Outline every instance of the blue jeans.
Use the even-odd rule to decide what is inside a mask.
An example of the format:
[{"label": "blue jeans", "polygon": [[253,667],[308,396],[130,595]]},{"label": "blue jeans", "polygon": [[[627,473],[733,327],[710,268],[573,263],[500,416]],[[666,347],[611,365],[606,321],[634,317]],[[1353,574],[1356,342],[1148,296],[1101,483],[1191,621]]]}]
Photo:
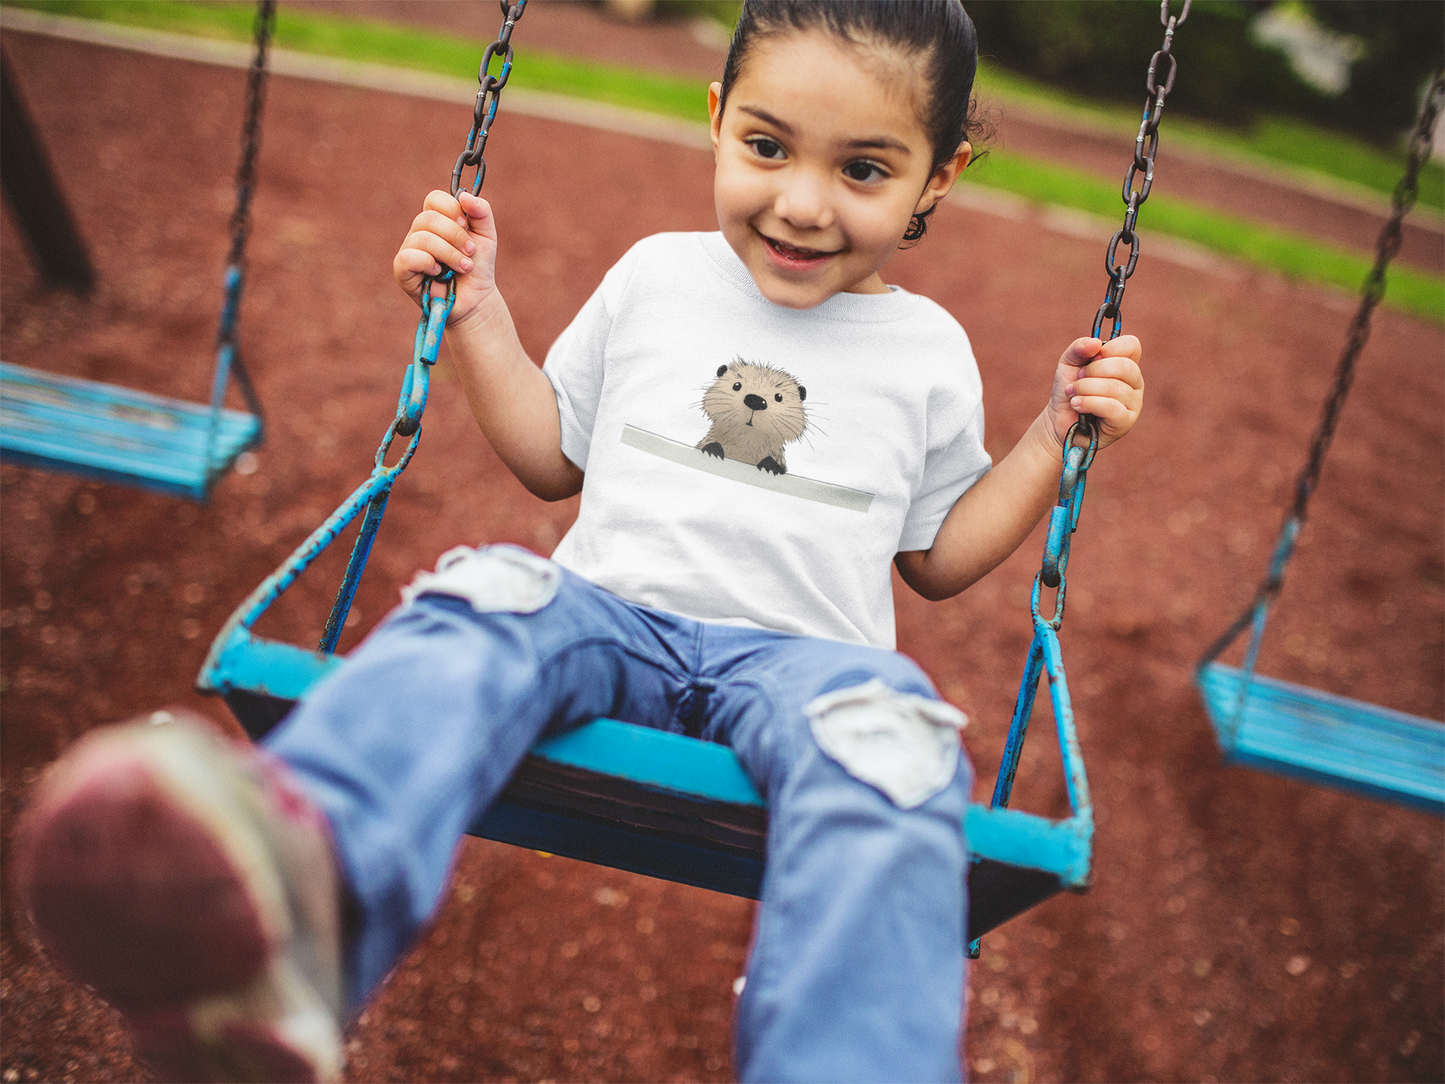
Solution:
[{"label": "blue jeans", "polygon": [[821,749],[808,713],[823,695],[881,680],[886,704],[936,704],[936,694],[921,669],[900,654],[858,645],[696,621],[632,604],[524,551],[494,546],[424,583],[266,739],[329,816],[345,877],[359,907],[359,927],[347,949],[349,1001],[356,1007],[393,966],[440,900],[457,844],[538,739],[603,715],[730,745],[769,805],[767,861],[755,938],[736,1021],[737,1066],[743,1080],[959,1080],[965,968],[966,848],[962,825],[973,777],[965,755],[945,764],[940,789],[906,809]]}]

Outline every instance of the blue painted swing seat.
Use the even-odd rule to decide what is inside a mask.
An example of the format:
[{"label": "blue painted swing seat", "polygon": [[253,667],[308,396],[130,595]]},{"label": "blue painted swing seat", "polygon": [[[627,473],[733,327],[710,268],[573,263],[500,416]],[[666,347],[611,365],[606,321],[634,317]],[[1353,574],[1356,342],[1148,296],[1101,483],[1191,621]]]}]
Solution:
[{"label": "blue painted swing seat", "polygon": [[1445,815],[1445,724],[1272,678],[1251,675],[1242,713],[1239,709],[1241,669],[1211,661],[1197,672],[1197,682],[1227,762],[1253,767]]},{"label": "blue painted swing seat", "polygon": [[214,483],[240,454],[259,443],[262,426],[258,416],[97,382],[54,374],[0,362],[0,459],[25,466],[55,470],[203,501]]},{"label": "blue painted swing seat", "polygon": [[[765,860],[766,806],[730,749],[721,745],[609,719],[600,719],[535,745],[495,804],[469,831],[476,836],[747,898],[759,897]],[[1092,851],[1093,817],[1086,794],[1070,818],[1055,820],[1002,807],[970,805],[964,822],[970,849],[968,936],[971,941],[1063,890],[1082,891],[1089,885]],[[343,662],[339,656],[264,639],[233,625],[218,638],[197,685],[201,691],[221,695],[252,737],[268,731],[315,681]],[[1062,740],[1067,770],[1083,780],[1076,742]],[[1071,719],[1061,674],[1051,686],[1055,711]]]}]

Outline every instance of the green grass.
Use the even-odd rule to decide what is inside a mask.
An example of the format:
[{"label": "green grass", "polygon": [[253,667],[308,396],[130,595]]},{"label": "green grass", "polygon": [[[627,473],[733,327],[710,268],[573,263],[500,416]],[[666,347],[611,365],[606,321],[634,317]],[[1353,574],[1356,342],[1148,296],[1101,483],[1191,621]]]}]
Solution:
[{"label": "green grass", "polygon": [[[1389,197],[1404,171],[1407,159],[1404,151],[1386,151],[1349,136],[1284,116],[1265,116],[1241,130],[1165,112],[1164,135],[1166,142],[1179,142],[1196,150],[1343,182]],[[1092,102],[1058,91],[982,61],[978,81],[980,93],[1003,104],[1020,103],[1132,136],[1138,131],[1144,96],[1141,91],[1138,108]],[[1419,205],[1445,211],[1445,165],[1428,161],[1420,173],[1417,198]]]},{"label": "green grass", "polygon": [[[1141,255],[1147,259],[1150,232],[1165,234],[1275,270],[1291,278],[1334,285],[1349,291],[1358,291],[1372,265],[1373,258],[1255,222],[1244,221],[1186,201],[1153,194],[1139,211],[1138,224],[1143,240]],[[1061,206],[1122,223],[1124,208],[1119,187],[1046,162],[1015,154],[993,152],[966,173],[964,183],[979,183],[1040,203]],[[1388,272],[1386,301],[1394,307],[1439,321],[1445,321],[1445,280],[1394,263]]]},{"label": "green grass", "polygon": [[[1370,258],[1284,231],[1227,216],[1197,205],[1154,195],[1140,214],[1141,231],[1156,231],[1305,280],[1358,290],[1370,265]],[[1402,171],[1403,156],[1387,154],[1358,141],[1285,119],[1264,120],[1244,135],[1170,115],[1168,137],[1204,149],[1346,181],[1387,194]],[[287,49],[451,75],[473,73],[493,29],[488,21],[474,40],[408,27],[287,8],[280,6],[275,43]],[[701,122],[705,120],[706,81],[600,64],[526,48],[518,54],[517,81],[530,88],[596,100]],[[212,38],[249,40],[254,9],[249,3],[196,3],[171,0],[24,0],[16,6]],[[1031,199],[1123,221],[1117,182],[997,150],[968,173],[967,183],[980,183]],[[1134,132],[1139,118],[1124,108],[1085,103],[987,65],[980,73],[980,90],[987,96],[1033,104],[1087,121]],[[1445,280],[1398,266],[1390,274],[1386,304],[1435,320],[1445,321]],[[1432,163],[1421,180],[1419,201],[1430,206],[1445,206],[1445,171]]]},{"label": "green grass", "polygon": [[[278,8],[274,41],[279,48],[461,77],[476,73],[482,52],[501,22],[497,8],[477,5],[484,19],[474,40],[394,24],[324,15],[310,10],[288,9],[283,2]],[[525,48],[517,56],[518,83],[534,89],[592,99],[705,123],[707,81],[585,61]],[[246,3],[197,3],[167,0],[7,0],[15,7],[225,40],[243,41],[251,39],[254,6]]]},{"label": "green grass", "polygon": [[[1284,117],[1268,117],[1259,119],[1249,133],[1244,148],[1261,158],[1281,162],[1348,181],[1382,193],[1391,193],[1404,173],[1406,158],[1405,153],[1389,154],[1366,147],[1348,137]],[[1428,161],[1419,174],[1417,199],[1420,206],[1445,209],[1445,165]]]}]

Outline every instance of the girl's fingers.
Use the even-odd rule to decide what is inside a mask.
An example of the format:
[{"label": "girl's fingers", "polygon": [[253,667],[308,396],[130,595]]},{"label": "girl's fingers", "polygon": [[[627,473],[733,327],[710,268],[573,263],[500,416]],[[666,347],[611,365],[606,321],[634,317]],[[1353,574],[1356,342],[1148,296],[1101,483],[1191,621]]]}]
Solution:
[{"label": "girl's fingers", "polygon": [[[466,253],[443,237],[427,231],[416,231],[409,235],[403,245],[403,250],[418,250],[427,254],[437,261],[465,273],[471,270],[473,261]],[[475,245],[470,245],[471,250],[475,251]]]},{"label": "girl's fingers", "polygon": [[467,192],[461,192],[458,198],[458,202],[463,212],[470,217],[477,218],[490,216],[490,205],[484,198]]},{"label": "girl's fingers", "polygon": [[1115,381],[1137,391],[1142,391],[1144,384],[1142,372],[1131,359],[1123,358],[1098,359],[1079,369],[1073,378],[1073,383],[1093,379],[1103,379]]},{"label": "girl's fingers", "polygon": [[1087,364],[1098,356],[1101,348],[1101,341],[1095,338],[1086,337],[1077,339],[1067,347],[1061,359],[1062,362],[1076,367],[1081,367]]},{"label": "girl's fingers", "polygon": [[443,270],[441,263],[427,252],[414,248],[405,248],[398,252],[394,262],[395,268],[412,276],[434,276],[440,274]]},{"label": "girl's fingers", "polygon": [[438,212],[451,219],[455,219],[462,216],[461,206],[457,198],[452,196],[449,192],[442,190],[433,190],[425,197],[423,205],[424,209]]},{"label": "girl's fingers", "polygon": [[495,228],[491,206],[485,199],[463,191],[456,202],[458,209],[457,218],[467,229],[495,237]]},{"label": "girl's fingers", "polygon": [[[1142,355],[1141,343],[1133,336],[1121,336],[1105,343],[1097,339],[1078,339],[1065,351],[1055,378],[1055,396],[1062,390],[1062,401],[1057,401],[1059,407],[1075,414],[1087,414],[1097,419],[1108,444],[1119,438],[1132,428],[1142,409],[1144,382],[1139,362]],[[1069,419],[1066,413],[1057,416],[1060,427]],[[1063,366],[1074,367],[1072,373]]]},{"label": "girl's fingers", "polygon": [[1065,394],[1071,397],[1082,396],[1108,397],[1127,403],[1136,401],[1139,397],[1140,389],[1126,380],[1108,377],[1091,376],[1077,379],[1065,388]]},{"label": "girl's fingers", "polygon": [[1122,335],[1104,342],[1098,354],[1099,358],[1112,357],[1130,358],[1137,364],[1142,355],[1142,347],[1138,338],[1132,335]]},{"label": "girl's fingers", "polygon": [[446,217],[438,211],[428,210],[418,215],[413,222],[411,232],[413,236],[424,232],[431,233],[445,240],[461,252],[469,254],[475,252],[476,246],[475,242],[464,225]]},{"label": "girl's fingers", "polygon": [[1124,425],[1132,424],[1133,413],[1121,401],[1105,396],[1081,396],[1073,398],[1070,404],[1077,413],[1091,415],[1111,429]]}]

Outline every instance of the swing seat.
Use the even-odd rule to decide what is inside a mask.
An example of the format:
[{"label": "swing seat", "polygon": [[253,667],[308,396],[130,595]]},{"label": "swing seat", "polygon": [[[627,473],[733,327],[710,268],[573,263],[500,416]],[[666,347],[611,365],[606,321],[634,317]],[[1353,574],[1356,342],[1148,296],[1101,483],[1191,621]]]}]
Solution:
[{"label": "swing seat", "polygon": [[1252,676],[1237,729],[1232,728],[1243,678],[1240,669],[1211,661],[1198,672],[1196,679],[1227,763],[1259,768],[1445,816],[1445,724],[1272,678]]},{"label": "swing seat", "polygon": [[[725,746],[609,719],[598,719],[568,733],[543,740],[532,749],[492,808],[468,832],[480,837],[747,898],[760,897],[767,827],[766,806],[730,749]],[[1059,821],[1013,810],[971,804],[964,820],[970,849],[968,937],[971,941],[1061,891],[1087,889],[1092,855],[1092,816],[1086,811]],[[253,739],[273,727],[310,686],[343,661],[338,657],[256,637],[245,628],[233,628],[214,651],[197,684],[200,692],[221,695]]]},{"label": "swing seat", "polygon": [[58,375],[0,362],[0,459],[25,466],[61,471],[203,501],[214,483],[241,453],[260,443],[261,421],[253,414],[228,409],[214,410],[209,406],[87,380]]}]

